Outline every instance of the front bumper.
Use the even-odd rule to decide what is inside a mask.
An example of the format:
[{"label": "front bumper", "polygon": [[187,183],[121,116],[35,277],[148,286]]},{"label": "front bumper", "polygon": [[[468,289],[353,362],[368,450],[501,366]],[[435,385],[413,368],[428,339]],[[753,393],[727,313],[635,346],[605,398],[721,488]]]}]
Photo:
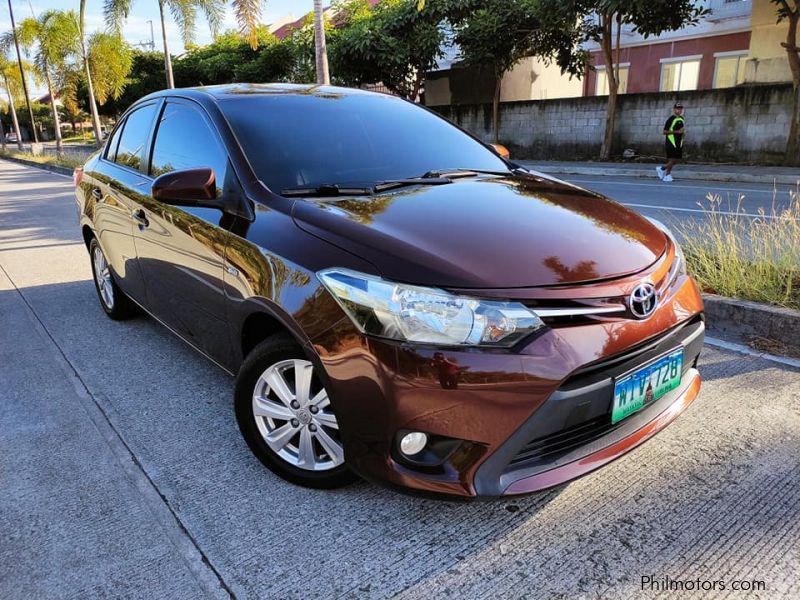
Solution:
[{"label": "front bumper", "polygon": [[[323,368],[339,422],[348,464],[365,478],[404,490],[463,498],[492,497],[537,491],[576,478],[622,455],[661,430],[694,400],[701,384],[695,365],[703,343],[702,301],[693,282],[688,277],[648,321],[619,321],[549,329],[518,352],[475,350],[444,350],[363,337],[345,320],[312,341]],[[684,346],[684,370],[680,387],[613,427],[610,422],[614,378],[678,346]],[[461,440],[441,464],[421,466],[404,459],[397,451],[398,431],[422,431],[434,438]]]},{"label": "front bumper", "polygon": [[[519,477],[502,490],[502,495],[512,495],[528,493],[543,490],[569,481],[586,474],[616,459],[644,442],[667,426],[692,403],[700,391],[701,379],[698,371],[692,368],[685,374],[680,387],[665,396],[652,406],[631,417],[629,422],[615,434],[610,434],[597,439],[595,445],[582,448],[581,457],[561,465],[528,475],[521,471],[508,473],[514,477]],[[490,487],[494,482],[484,475],[482,479],[486,478]]]}]

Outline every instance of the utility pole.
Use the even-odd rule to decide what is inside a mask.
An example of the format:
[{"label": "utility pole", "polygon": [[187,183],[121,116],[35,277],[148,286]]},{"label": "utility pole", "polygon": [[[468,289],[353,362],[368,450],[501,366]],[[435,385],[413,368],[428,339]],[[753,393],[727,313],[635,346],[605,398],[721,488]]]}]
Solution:
[{"label": "utility pole", "polygon": [[8,3],[13,35],[21,78],[23,90],[25,97],[31,125],[31,131],[34,143],[38,143],[38,137],[34,121],[32,109],[27,87],[25,74],[22,63],[20,50],[18,42],[16,28],[11,0],[8,0]]},{"label": "utility pole", "polygon": [[151,51],[155,51],[154,30],[153,22],[154,21],[150,20],[145,21],[150,25],[151,32],[151,36],[149,41],[141,41],[133,45],[140,47],[148,49]]}]

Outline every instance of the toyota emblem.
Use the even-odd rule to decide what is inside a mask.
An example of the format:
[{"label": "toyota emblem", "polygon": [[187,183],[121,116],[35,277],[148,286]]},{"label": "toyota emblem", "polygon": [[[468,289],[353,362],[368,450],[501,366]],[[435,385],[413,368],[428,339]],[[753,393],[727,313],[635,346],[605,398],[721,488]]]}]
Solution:
[{"label": "toyota emblem", "polygon": [[631,312],[637,319],[644,319],[650,316],[656,309],[658,300],[655,286],[650,283],[642,283],[636,287],[630,295],[628,303]]}]

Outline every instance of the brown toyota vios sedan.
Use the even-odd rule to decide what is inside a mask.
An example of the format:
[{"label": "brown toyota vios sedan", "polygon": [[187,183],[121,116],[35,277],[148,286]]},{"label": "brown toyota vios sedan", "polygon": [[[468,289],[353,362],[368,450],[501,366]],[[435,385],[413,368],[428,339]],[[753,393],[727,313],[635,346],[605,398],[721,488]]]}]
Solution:
[{"label": "brown toyota vios sedan", "polygon": [[703,305],[675,240],[663,226],[597,194],[520,167],[434,113],[396,97],[357,90],[302,85],[235,85],[159,92],[141,99],[122,116],[103,149],[74,173],[80,219],[101,306],[113,320],[144,310],[235,378],[234,410],[242,434],[258,460],[288,481],[319,488],[339,486],[360,476],[402,489],[458,497],[486,497],[526,493],[561,484],[610,462],[662,430],[694,400],[701,386],[696,365],[704,337]]}]

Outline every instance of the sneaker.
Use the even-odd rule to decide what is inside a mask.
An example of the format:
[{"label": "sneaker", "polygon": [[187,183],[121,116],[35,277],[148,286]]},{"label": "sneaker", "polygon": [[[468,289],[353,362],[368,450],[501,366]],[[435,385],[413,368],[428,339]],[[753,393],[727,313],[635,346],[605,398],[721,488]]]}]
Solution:
[{"label": "sneaker", "polygon": [[670,173],[666,175],[661,179],[665,182],[673,182],[673,178]]},{"label": "sneaker", "polygon": [[655,168],[658,177],[663,180],[664,178],[664,169],[660,166],[659,166]]}]

